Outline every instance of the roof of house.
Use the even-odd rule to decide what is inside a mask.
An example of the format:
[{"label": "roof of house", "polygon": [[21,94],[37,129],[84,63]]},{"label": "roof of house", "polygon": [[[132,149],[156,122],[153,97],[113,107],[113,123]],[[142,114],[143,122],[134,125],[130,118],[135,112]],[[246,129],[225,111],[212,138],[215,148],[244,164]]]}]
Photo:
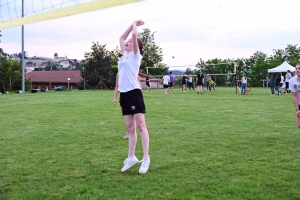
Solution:
[{"label": "roof of house", "polygon": [[80,75],[80,71],[78,70],[72,70],[68,71],[33,71],[26,73],[26,79],[30,79],[34,82],[47,82],[47,84],[50,80],[53,84],[54,83],[68,82],[68,78],[70,78],[69,83],[79,83],[82,79]]}]

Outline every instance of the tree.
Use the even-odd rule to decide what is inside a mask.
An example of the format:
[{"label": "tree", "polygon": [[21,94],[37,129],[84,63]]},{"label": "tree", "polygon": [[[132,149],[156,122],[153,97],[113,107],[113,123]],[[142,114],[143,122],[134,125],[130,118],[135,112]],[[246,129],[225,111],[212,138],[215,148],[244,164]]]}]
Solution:
[{"label": "tree", "polygon": [[210,74],[218,86],[222,86],[226,84],[230,84],[231,82],[234,66],[233,61],[229,59],[221,60],[223,59],[214,58],[216,59],[213,59],[205,61],[201,59],[200,60],[196,65],[203,73],[204,75],[206,74]]},{"label": "tree", "polygon": [[114,75],[112,71],[112,65],[116,64],[119,52],[117,49],[110,51],[106,49],[106,45],[100,45],[98,42],[96,43],[93,42],[93,44],[91,48],[92,52],[85,52],[84,58],[85,58],[82,62],[81,76],[85,83],[82,82],[79,87],[81,90],[84,86],[84,83],[86,88],[91,88],[96,89],[99,85],[101,81],[109,88],[112,88],[115,84],[112,80],[114,79]]},{"label": "tree", "polygon": [[154,34],[157,32],[151,32],[150,29],[146,28],[147,29],[143,29],[143,31],[138,34],[138,38],[142,40],[144,44],[144,49],[145,53],[143,57],[140,69],[142,69],[146,74],[147,69],[145,68],[149,67],[148,73],[152,74],[157,75],[163,75],[167,72],[168,68],[165,64],[161,63],[163,59],[163,53],[162,49],[158,46],[156,44],[154,40]]},{"label": "tree", "polygon": [[7,90],[13,90],[18,89],[19,91],[21,84],[21,73],[22,69],[20,61],[13,60],[9,59],[6,59],[1,61],[0,70],[1,86]]},{"label": "tree", "polygon": [[45,65],[45,68],[43,69],[44,68],[40,68],[40,71],[44,70],[46,71],[57,71],[59,66],[60,65],[56,62],[54,62],[49,60],[41,63],[43,64],[41,65]]}]

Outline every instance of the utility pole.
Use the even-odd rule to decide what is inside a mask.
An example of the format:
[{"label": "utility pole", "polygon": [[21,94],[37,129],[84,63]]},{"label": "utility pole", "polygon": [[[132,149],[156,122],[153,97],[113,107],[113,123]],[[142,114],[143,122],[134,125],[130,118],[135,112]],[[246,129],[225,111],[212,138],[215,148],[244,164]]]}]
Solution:
[{"label": "utility pole", "polygon": [[[22,52],[21,50],[22,54],[22,58],[20,59],[22,59],[21,63],[22,67],[22,93],[25,93],[25,76],[24,61],[24,25],[22,25]],[[24,0],[22,0],[22,19],[24,16]]]}]

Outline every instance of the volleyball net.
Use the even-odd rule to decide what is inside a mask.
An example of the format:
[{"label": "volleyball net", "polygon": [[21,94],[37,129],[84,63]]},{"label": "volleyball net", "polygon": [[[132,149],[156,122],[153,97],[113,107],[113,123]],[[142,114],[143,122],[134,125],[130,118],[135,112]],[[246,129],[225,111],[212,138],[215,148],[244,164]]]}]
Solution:
[{"label": "volleyball net", "polygon": [[142,0],[9,0],[3,1],[0,0],[0,30],[17,26],[45,21],[58,18],[65,17],[82,13],[103,9],[141,1]]}]

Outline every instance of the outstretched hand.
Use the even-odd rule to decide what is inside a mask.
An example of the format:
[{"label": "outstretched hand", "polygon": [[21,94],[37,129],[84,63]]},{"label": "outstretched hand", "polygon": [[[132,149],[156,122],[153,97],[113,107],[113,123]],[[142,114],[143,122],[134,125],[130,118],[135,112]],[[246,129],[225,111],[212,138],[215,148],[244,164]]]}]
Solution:
[{"label": "outstretched hand", "polygon": [[300,111],[296,111],[296,116],[299,117],[300,117]]},{"label": "outstretched hand", "polygon": [[144,22],[142,20],[138,20],[134,22],[136,25],[136,26],[140,26],[144,25]]}]

